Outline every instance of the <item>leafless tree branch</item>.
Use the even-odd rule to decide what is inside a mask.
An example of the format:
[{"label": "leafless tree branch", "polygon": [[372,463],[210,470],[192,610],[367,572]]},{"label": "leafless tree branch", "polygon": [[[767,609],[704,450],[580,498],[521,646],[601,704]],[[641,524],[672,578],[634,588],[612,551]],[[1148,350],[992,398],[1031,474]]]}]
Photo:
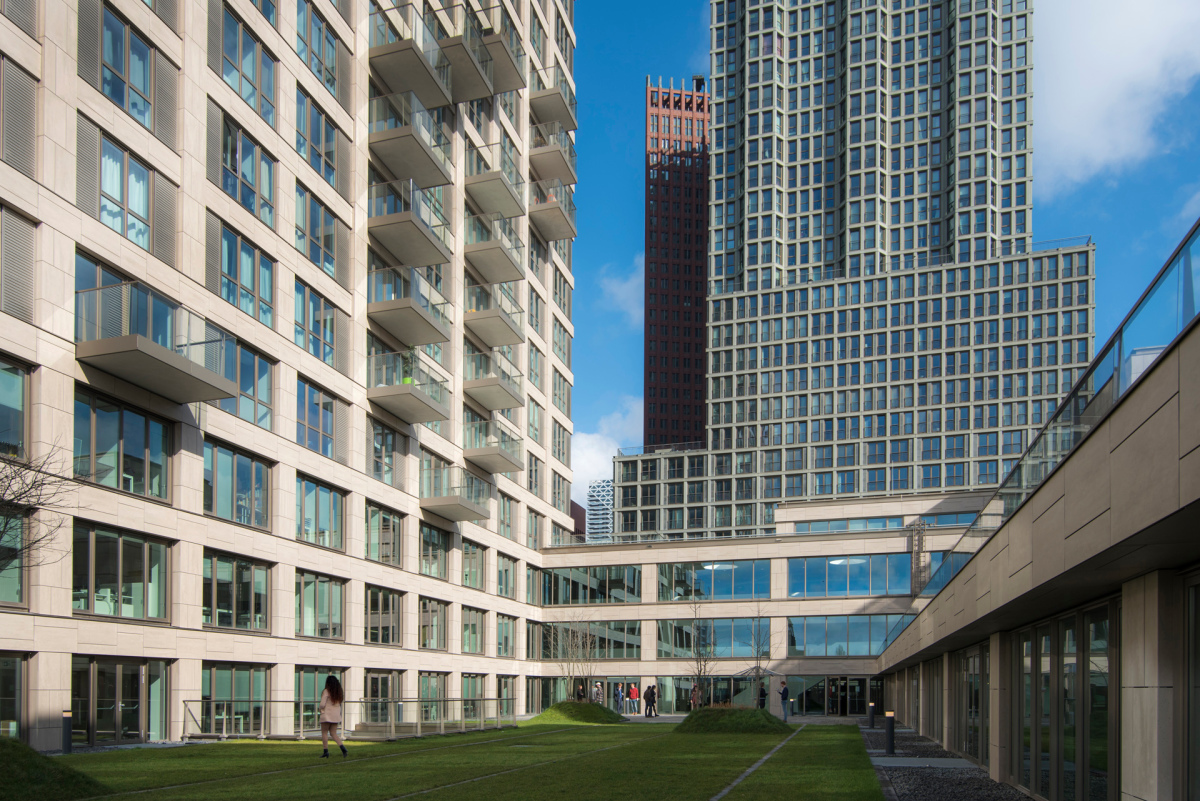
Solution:
[{"label": "leafless tree branch", "polygon": [[14,565],[39,565],[57,561],[65,557],[68,550],[54,545],[59,533],[69,519],[67,514],[73,483],[62,468],[61,450],[55,445],[45,455],[24,460],[0,458],[0,572]]}]

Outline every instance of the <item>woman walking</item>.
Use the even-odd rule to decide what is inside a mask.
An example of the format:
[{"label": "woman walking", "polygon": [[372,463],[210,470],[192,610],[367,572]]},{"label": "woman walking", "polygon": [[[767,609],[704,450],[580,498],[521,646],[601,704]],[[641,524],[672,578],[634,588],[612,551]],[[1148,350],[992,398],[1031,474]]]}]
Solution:
[{"label": "woman walking", "polygon": [[318,710],[323,746],[323,753],[321,758],[328,758],[328,739],[331,734],[340,749],[344,758],[349,755],[339,732],[342,720],[342,706],[344,698],[344,692],[339,680],[334,675],[328,675],[320,700]]}]

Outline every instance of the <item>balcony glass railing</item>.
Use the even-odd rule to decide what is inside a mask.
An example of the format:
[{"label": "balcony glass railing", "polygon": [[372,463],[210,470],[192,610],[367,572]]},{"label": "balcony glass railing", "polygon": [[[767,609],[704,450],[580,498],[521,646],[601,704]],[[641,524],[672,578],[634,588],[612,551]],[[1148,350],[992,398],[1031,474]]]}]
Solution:
[{"label": "balcony glass railing", "polygon": [[447,466],[445,467],[423,467],[421,471],[420,498],[457,497],[476,505],[486,508],[491,497],[491,484],[460,466]]},{"label": "balcony glass railing", "polygon": [[499,352],[464,354],[464,381],[473,381],[497,378],[516,396],[523,397],[523,374],[518,371],[515,365]]},{"label": "balcony glass railing", "polygon": [[500,243],[517,264],[524,264],[524,245],[519,239],[512,219],[495,216],[468,215],[465,219],[466,244],[470,245],[493,241]]},{"label": "balcony glass railing", "polygon": [[531,61],[531,78],[530,82],[534,91],[540,91],[548,89],[557,89],[562,96],[572,115],[577,117],[577,100],[566,71],[557,66],[541,70],[532,69]]},{"label": "balcony glass railing", "polygon": [[1197,223],[1062,403],[964,533],[918,595],[911,608],[888,634],[889,645],[992,536],[1010,519],[1084,439],[1105,420],[1117,403],[1176,341],[1200,313],[1200,284],[1193,280],[1192,265],[1200,261],[1200,223]]},{"label": "balcony glass railing", "polygon": [[369,103],[369,133],[375,133],[410,126],[418,138],[429,147],[438,161],[449,170],[454,165],[450,139],[432,113],[424,107],[413,92],[405,92],[391,95],[372,97]]},{"label": "balcony glass railing", "polygon": [[488,145],[480,146],[470,145],[467,149],[466,173],[468,177],[499,172],[517,192],[522,204],[525,204],[525,180],[520,171],[511,149],[503,147],[499,142]]},{"label": "balcony glass railing", "polygon": [[431,67],[439,82],[448,92],[450,85],[450,63],[443,52],[433,31],[422,17],[418,8],[412,4],[381,7],[372,3],[373,10],[370,16],[370,47],[376,47],[401,41],[412,40],[416,49]]},{"label": "balcony glass railing", "polygon": [[372,218],[412,211],[414,217],[424,224],[438,240],[448,247],[453,247],[449,223],[443,213],[441,203],[432,189],[420,189],[410,180],[372,184],[368,191],[368,217]]},{"label": "balcony glass railing", "polygon": [[405,299],[411,299],[418,306],[426,311],[445,327],[450,324],[447,312],[449,304],[442,294],[430,284],[417,268],[407,267],[380,267],[371,270],[368,275],[368,303],[374,303]]},{"label": "balcony glass railing", "polygon": [[197,314],[138,282],[126,282],[76,292],[76,342],[89,342],[131,335],[139,335],[211,371],[221,374],[227,358],[232,359],[236,342],[234,337]]},{"label": "balcony glass railing", "polygon": [[573,191],[570,186],[558,180],[534,182],[530,186],[530,202],[531,208],[556,204],[561,204],[565,214],[574,226],[576,218],[576,209],[573,199]]},{"label": "balcony glass railing", "polygon": [[420,391],[436,403],[443,404],[448,403],[449,393],[446,380],[429,371],[422,365],[417,351],[407,351],[368,355],[367,388],[409,386]]},{"label": "balcony glass railing", "polygon": [[523,327],[523,310],[508,288],[509,284],[489,285],[469,285],[465,287],[464,293],[465,313],[479,312],[497,309],[520,331]]},{"label": "balcony glass railing", "polygon": [[560,122],[551,122],[542,124],[530,126],[530,148],[557,147],[562,149],[567,160],[573,171],[577,172],[577,156],[573,140],[565,127]]},{"label": "balcony glass railing", "polygon": [[[520,32],[505,21],[502,21],[500,25],[491,25],[492,32],[500,35],[501,40],[512,56],[520,75],[524,75],[526,71],[527,56],[524,50]],[[498,4],[491,11],[498,14],[502,11],[503,7]]]},{"label": "balcony glass railing", "polygon": [[449,16],[451,23],[450,29],[438,25],[433,16],[434,12],[430,12],[426,23],[432,28],[440,31],[447,30],[452,31],[442,38],[461,36],[465,46],[479,66],[480,70],[490,84],[493,79],[493,60],[483,40],[483,26],[475,10],[467,5],[458,5],[440,9],[436,13],[443,13]]},{"label": "balcony glass railing", "polygon": [[523,440],[517,433],[497,420],[487,420],[464,424],[463,437],[463,449],[480,449],[497,447],[518,462],[523,463]]}]

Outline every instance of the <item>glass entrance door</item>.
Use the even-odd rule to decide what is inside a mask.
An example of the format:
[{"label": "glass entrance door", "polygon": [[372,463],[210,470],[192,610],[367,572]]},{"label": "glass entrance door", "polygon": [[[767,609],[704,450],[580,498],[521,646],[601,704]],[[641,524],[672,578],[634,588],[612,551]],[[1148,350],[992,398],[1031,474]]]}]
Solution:
[{"label": "glass entrance door", "polygon": [[[165,736],[166,662],[119,661],[74,657],[72,668],[72,719],[73,741],[82,744],[101,744],[106,745],[143,742],[152,739],[160,739]],[[151,680],[147,685],[147,671]]]}]

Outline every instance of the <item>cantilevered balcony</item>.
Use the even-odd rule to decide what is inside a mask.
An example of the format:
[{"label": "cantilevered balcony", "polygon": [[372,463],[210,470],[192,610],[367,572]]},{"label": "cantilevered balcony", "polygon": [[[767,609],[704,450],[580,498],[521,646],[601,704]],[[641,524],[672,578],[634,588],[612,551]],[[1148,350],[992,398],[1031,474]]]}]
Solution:
[{"label": "cantilevered balcony", "polygon": [[[527,68],[527,59],[519,32],[502,19],[499,25],[493,25],[490,31],[485,29],[483,39],[493,59],[493,88],[496,93],[502,93],[522,89],[527,86],[525,75]],[[489,10],[498,16],[503,7],[497,3],[495,8]]]},{"label": "cantilevered balcony", "polygon": [[464,322],[467,328],[489,347],[497,347],[522,343],[525,339],[523,321],[524,313],[517,300],[512,296],[507,284],[469,285],[464,289]]},{"label": "cantilevered balcony", "polygon": [[424,366],[418,350],[378,354],[368,356],[367,399],[405,421],[412,424],[448,420],[450,396],[446,381]]},{"label": "cantilevered balcony", "polygon": [[483,27],[474,9],[464,4],[440,9],[434,13],[448,15],[452,35],[440,39],[439,44],[451,65],[452,98],[455,104],[492,96],[496,91],[493,87],[493,57],[483,38]]},{"label": "cantilevered balcony", "polygon": [[519,280],[525,277],[524,259],[525,251],[511,219],[498,217],[466,216],[465,221],[465,258],[487,283],[502,283]]},{"label": "cantilevered balcony", "polygon": [[370,39],[369,62],[392,92],[413,91],[426,108],[437,108],[451,104],[451,67],[434,34],[422,18],[419,7],[413,4],[384,7],[370,15]]},{"label": "cantilevered balcony", "polygon": [[469,146],[466,155],[466,169],[465,190],[479,210],[485,214],[497,214],[502,217],[513,217],[523,214],[526,209],[526,183],[518,168],[513,154],[499,143],[481,147]]},{"label": "cantilevered balcony", "polygon": [[236,339],[196,313],[179,305],[141,283],[127,282],[76,292],[76,359],[177,403],[187,403],[238,397],[238,385],[223,374],[224,367],[236,358]]},{"label": "cantilevered balcony", "polygon": [[576,213],[572,189],[558,180],[548,180],[530,184],[530,202],[528,214],[530,221],[547,240],[560,240],[573,238],[578,234],[575,221]]},{"label": "cantilevered balcony", "polygon": [[558,121],[530,126],[529,155],[530,166],[541,180],[557,180],[566,184],[573,184],[577,182],[577,158],[574,144],[569,132]]},{"label": "cantilevered balcony", "polygon": [[521,407],[525,405],[525,398],[523,388],[523,376],[507,358],[499,352],[464,354],[464,374],[463,391],[487,410],[496,410]]},{"label": "cantilevered balcony", "polygon": [[463,458],[491,473],[522,471],[525,467],[522,437],[511,427],[497,419],[464,424],[463,433]]},{"label": "cantilevered balcony", "polygon": [[417,267],[448,263],[452,259],[453,240],[449,224],[442,212],[440,205],[430,191],[421,189],[411,180],[374,184],[369,187],[368,202],[368,232],[401,262]]},{"label": "cantilevered balcony", "polygon": [[420,502],[421,509],[453,521],[484,520],[490,517],[490,500],[492,496],[492,484],[459,466],[442,467],[426,467],[421,469]]},{"label": "cantilevered balcony", "polygon": [[577,101],[567,73],[558,66],[543,70],[531,70],[530,79],[532,86],[529,102],[531,110],[540,123],[559,122],[569,131],[578,129],[577,114]]},{"label": "cantilevered balcony", "polygon": [[424,277],[416,267],[378,267],[368,273],[368,302],[367,313],[370,319],[405,344],[413,346],[449,341],[451,321],[447,313],[449,302]]},{"label": "cantilevered balcony", "polygon": [[419,187],[424,188],[452,183],[453,177],[453,160],[450,139],[440,125],[412,91],[398,94],[370,98],[369,107],[369,144],[372,151],[393,175],[401,179],[410,179]]}]

